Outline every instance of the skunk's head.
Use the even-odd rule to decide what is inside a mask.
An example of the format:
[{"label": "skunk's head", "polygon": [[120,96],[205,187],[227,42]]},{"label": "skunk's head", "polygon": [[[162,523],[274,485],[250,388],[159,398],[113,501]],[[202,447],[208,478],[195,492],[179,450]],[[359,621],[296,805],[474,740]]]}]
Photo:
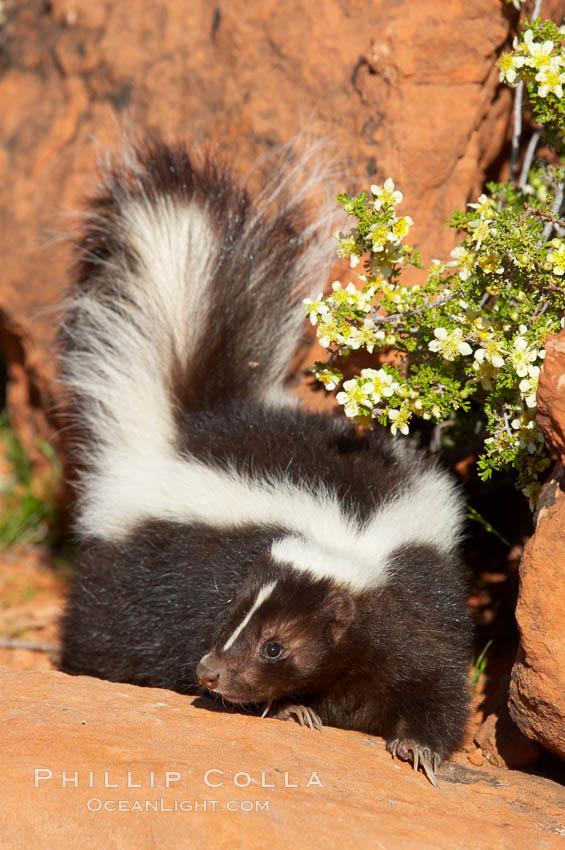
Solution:
[{"label": "skunk's head", "polygon": [[346,662],[340,647],[355,615],[355,603],[350,593],[327,579],[317,579],[311,574],[277,565],[277,571],[263,570],[256,572],[237,601],[219,635],[212,650],[203,657],[197,667],[199,683],[231,702],[246,703],[261,702],[314,692],[327,685],[328,677],[339,673]]}]

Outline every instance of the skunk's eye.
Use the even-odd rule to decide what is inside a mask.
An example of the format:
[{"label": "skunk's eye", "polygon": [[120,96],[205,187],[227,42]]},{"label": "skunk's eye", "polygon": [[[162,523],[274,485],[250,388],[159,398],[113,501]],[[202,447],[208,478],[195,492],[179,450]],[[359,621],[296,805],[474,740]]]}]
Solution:
[{"label": "skunk's eye", "polygon": [[275,660],[279,659],[282,655],[284,651],[284,647],[280,643],[273,641],[268,641],[263,645],[262,650],[262,655],[269,660]]}]

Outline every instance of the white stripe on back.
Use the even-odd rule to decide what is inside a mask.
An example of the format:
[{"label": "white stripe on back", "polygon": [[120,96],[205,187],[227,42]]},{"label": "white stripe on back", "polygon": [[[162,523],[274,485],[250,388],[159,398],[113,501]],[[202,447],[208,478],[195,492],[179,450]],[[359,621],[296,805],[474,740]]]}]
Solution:
[{"label": "white stripe on back", "polygon": [[272,555],[300,569],[309,569],[318,577],[329,577],[357,588],[378,586],[386,581],[390,554],[401,545],[430,544],[448,551],[453,549],[461,534],[462,504],[457,487],[450,476],[435,468],[416,469],[411,482],[376,509],[370,520],[364,523],[344,513],[336,494],[319,487],[315,491],[281,478],[250,479],[232,468],[220,469],[189,458],[133,458],[127,454],[115,452],[107,455],[108,473],[86,475],[80,522],[84,535],[97,534],[110,540],[123,540],[142,522],[151,520],[196,523],[220,530],[255,526],[281,528],[289,534],[273,544]]}]

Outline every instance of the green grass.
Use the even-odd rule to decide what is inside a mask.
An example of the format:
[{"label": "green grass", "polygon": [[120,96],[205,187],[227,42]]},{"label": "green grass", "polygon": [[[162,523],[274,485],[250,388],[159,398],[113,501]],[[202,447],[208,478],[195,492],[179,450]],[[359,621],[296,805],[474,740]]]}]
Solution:
[{"label": "green grass", "polygon": [[43,441],[38,442],[38,447],[50,462],[52,472],[47,486],[42,488],[45,492],[39,493],[32,463],[22,447],[17,434],[11,425],[8,414],[5,410],[0,416],[0,442],[4,449],[4,455],[9,465],[9,472],[0,477],[0,549],[7,549],[15,545],[36,544],[50,541],[56,525],[56,518],[53,501],[54,492],[61,475],[60,465],[53,449]]},{"label": "green grass", "polygon": [[468,518],[480,524],[486,531],[494,536],[498,539],[509,548],[511,546],[510,542],[499,532],[474,508],[467,504]]},{"label": "green grass", "polygon": [[489,649],[493,642],[491,639],[486,644],[476,660],[473,664],[473,671],[471,679],[471,692],[474,692],[479,682],[481,676],[485,671],[488,663],[487,654]]}]

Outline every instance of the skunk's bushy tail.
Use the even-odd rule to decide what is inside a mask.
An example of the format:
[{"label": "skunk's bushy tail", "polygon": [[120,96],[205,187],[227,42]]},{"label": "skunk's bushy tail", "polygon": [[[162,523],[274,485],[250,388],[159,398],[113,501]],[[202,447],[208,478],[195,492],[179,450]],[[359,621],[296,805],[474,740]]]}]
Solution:
[{"label": "skunk's bushy tail", "polygon": [[[178,418],[188,412],[239,399],[257,399],[274,404],[284,399],[283,380],[303,322],[302,298],[314,288],[321,289],[331,260],[330,219],[322,215],[314,225],[306,223],[302,205],[307,191],[322,181],[315,150],[310,149],[306,165],[289,156],[290,163],[254,202],[213,157],[204,155],[196,165],[183,146],[170,147],[158,142],[124,155],[118,167],[108,168],[101,193],[93,200],[81,244],[76,288],[66,307],[61,334],[63,378],[72,398],[72,411],[79,420],[83,437],[83,460],[106,465],[112,452],[158,456],[168,454],[175,445]],[[293,180],[301,172],[302,182]]]}]

